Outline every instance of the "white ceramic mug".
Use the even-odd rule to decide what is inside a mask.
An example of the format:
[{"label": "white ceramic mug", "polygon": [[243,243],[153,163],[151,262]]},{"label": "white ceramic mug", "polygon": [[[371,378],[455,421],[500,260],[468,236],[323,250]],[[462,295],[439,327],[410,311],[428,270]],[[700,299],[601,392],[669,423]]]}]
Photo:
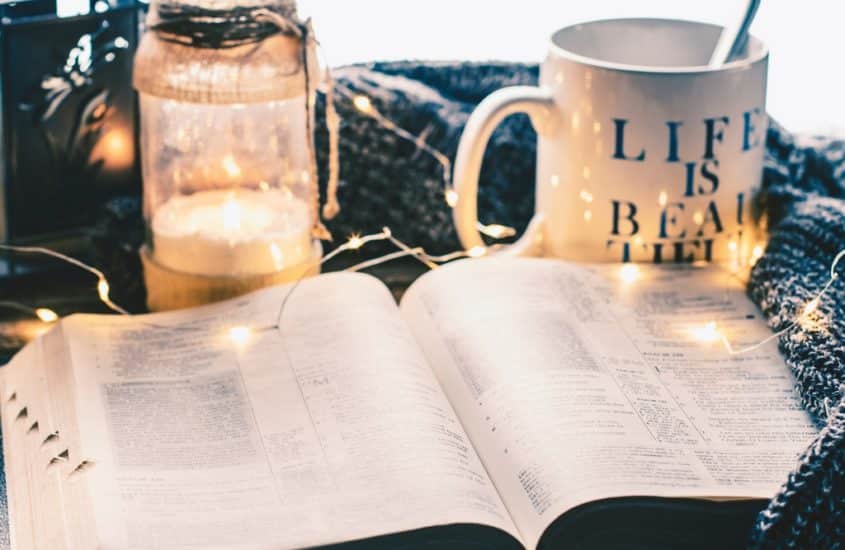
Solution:
[{"label": "white ceramic mug", "polygon": [[509,114],[527,112],[538,132],[536,214],[522,238],[508,249],[523,254],[539,254],[589,262],[622,261],[655,262],[735,259],[750,249],[754,224],[751,215],[752,198],[761,181],[767,122],[765,107],[768,53],[764,44],[751,36],[743,56],[717,69],[706,67],[722,28],[699,22],[655,19],[621,19],[585,23],[565,28],[553,34],[548,57],[542,66],[539,87],[512,87],[497,91],[483,101],[469,119],[458,147],[454,175],[457,198],[453,218],[465,249],[485,245],[477,229],[477,199],[478,177],[486,143],[497,125]]}]

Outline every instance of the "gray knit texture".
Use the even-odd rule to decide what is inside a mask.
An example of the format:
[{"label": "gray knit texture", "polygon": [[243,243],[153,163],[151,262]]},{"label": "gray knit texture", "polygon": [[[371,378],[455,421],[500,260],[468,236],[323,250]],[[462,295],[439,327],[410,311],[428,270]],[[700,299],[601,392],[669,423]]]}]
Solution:
[{"label": "gray knit texture", "polygon": [[[751,540],[752,548],[843,548],[845,541],[845,386],[845,265],[839,264],[839,278],[820,302],[820,310],[832,320],[822,331],[794,331],[781,338],[780,348],[795,377],[802,404],[818,424],[820,431],[778,493],[758,518]],[[842,140],[818,139],[799,142],[773,123],[769,131],[765,176],[765,201],[772,225],[771,237],[764,256],[754,268],[748,288],[749,294],[766,315],[773,330],[785,328],[816,295],[829,278],[832,259],[845,247],[845,144]]]}]

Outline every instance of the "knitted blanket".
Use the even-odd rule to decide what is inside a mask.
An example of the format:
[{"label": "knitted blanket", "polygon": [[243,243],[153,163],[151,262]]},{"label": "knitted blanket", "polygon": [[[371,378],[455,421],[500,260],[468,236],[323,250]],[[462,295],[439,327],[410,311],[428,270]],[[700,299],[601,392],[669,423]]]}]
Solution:
[{"label": "knitted blanket", "polygon": [[[828,279],[831,260],[845,245],[845,142],[827,139],[798,140],[774,123],[769,130],[763,201],[768,213],[771,236],[766,252],[753,271],[748,294],[761,307],[774,331],[787,326]],[[803,404],[819,425],[819,434],[750,531],[750,548],[842,548],[845,540],[845,296],[845,280],[836,281],[818,307],[830,319],[823,330],[792,332],[781,338],[781,349],[792,372]],[[439,253],[459,247],[448,207],[443,200],[442,167],[413,143],[397,136],[355,110],[347,100],[339,99],[338,109],[343,119],[341,134],[341,214],[327,225],[338,238],[354,232],[377,232],[386,224],[403,240]],[[416,134],[424,134],[427,143],[453,158],[461,130],[474,106],[493,90],[508,85],[537,83],[537,65],[494,63],[390,63],[341,69],[335,73],[340,84],[368,94],[380,113]],[[482,172],[479,208],[483,221],[508,224],[522,230],[532,214],[536,137],[525,115],[510,117],[492,137]],[[108,273],[117,302],[131,307],[144,301],[136,249],[144,235],[138,197],[129,197],[113,204],[104,214],[97,241],[102,255],[100,263]],[[9,547],[5,516],[5,484],[0,482],[0,549]],[[328,143],[325,128],[318,128],[317,141],[323,168]],[[384,251],[368,246],[367,253],[377,254]],[[845,276],[845,261],[839,272]]]}]

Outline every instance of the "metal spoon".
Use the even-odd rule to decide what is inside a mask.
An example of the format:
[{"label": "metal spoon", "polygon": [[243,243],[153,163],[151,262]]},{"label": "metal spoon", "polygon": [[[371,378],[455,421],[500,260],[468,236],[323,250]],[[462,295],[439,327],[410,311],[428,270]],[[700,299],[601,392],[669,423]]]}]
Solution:
[{"label": "metal spoon", "polygon": [[748,0],[742,19],[738,25],[731,27],[726,27],[723,31],[719,39],[709,62],[708,66],[712,68],[720,67],[738,55],[747,42],[748,36],[748,31],[759,7],[762,0]]}]

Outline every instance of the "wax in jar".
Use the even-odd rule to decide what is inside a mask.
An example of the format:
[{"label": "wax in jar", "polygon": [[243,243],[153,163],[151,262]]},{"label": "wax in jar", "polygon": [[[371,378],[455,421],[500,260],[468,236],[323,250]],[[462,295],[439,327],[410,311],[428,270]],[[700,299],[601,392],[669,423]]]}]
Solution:
[{"label": "wax in jar", "polygon": [[311,206],[285,189],[256,190],[242,189],[198,191],[194,194],[173,196],[155,211],[152,221],[153,255],[158,262],[171,269],[188,273],[211,275],[248,275],[272,273],[308,261],[312,245]]}]

